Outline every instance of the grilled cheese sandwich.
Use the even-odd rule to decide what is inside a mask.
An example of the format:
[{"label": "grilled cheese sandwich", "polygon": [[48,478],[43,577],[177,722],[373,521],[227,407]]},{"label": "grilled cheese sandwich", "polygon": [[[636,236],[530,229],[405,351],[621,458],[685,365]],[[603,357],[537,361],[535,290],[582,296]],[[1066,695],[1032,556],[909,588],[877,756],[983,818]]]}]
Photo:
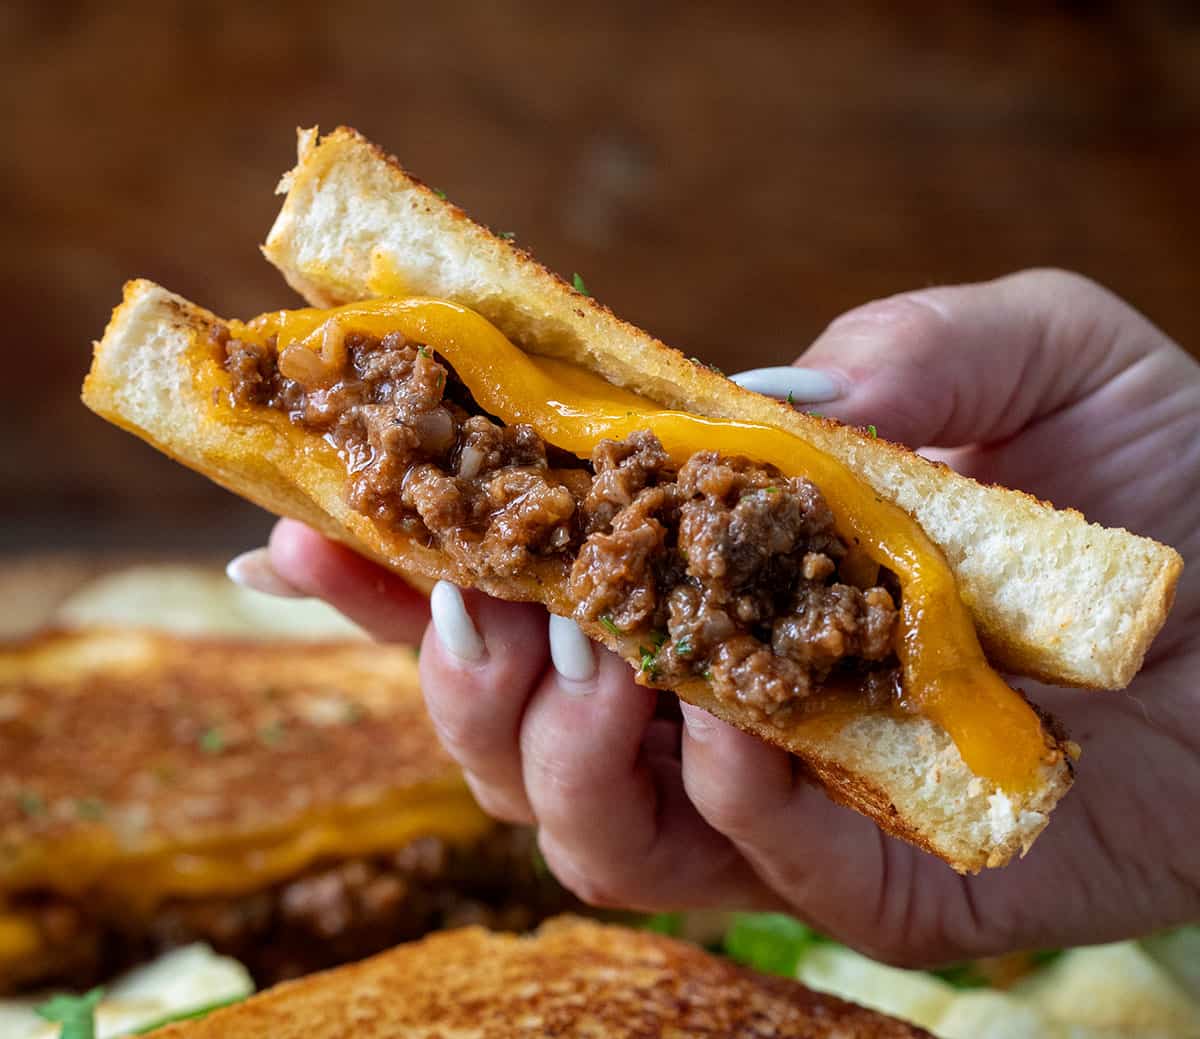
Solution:
[{"label": "grilled cheese sandwich", "polygon": [[475,804],[457,768],[440,748],[423,709],[412,650],[364,643],[287,644],[178,638],[150,632],[94,629],[48,635],[0,650],[0,991],[51,980],[91,981],[93,975],[165,945],[199,938],[246,960],[262,980],[360,955],[438,925],[456,904],[485,916],[530,900],[526,923],[542,913],[532,905],[552,888],[535,877],[527,838],[490,820]]}]

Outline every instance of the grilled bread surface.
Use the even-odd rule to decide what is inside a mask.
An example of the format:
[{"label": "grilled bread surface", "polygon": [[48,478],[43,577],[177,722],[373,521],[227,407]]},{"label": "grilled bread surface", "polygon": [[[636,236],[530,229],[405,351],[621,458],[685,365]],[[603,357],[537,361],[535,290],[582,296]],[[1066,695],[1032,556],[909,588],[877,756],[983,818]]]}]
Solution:
[{"label": "grilled bread surface", "polygon": [[159,1039],[246,1039],[269,1036],[273,1039],[431,1039],[445,1037],[504,1039],[529,1036],[604,1037],[611,1039],[708,1036],[807,1037],[814,1039],[917,1039],[928,1032],[826,995],[814,993],[797,982],[745,970],[684,943],[649,933],[559,917],[530,936],[497,935],[476,927],[446,932],[389,951],[363,962],[283,985],[199,1020],[171,1026],[154,1034]]}]

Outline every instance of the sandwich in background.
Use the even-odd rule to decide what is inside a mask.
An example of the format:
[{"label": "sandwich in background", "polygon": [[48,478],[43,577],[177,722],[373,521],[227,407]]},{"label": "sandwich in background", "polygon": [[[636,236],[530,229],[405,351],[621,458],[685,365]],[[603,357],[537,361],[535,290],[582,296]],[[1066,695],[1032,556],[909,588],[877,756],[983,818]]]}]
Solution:
[{"label": "sandwich in background", "polygon": [[52,985],[84,988],[167,947],[201,941],[244,962],[260,984],[357,958],[438,927],[470,921],[523,929],[564,904],[564,896],[533,860],[531,834],[490,821],[473,802],[458,769],[440,748],[422,704],[413,650],[358,642],[272,642],[184,638],[132,628],[51,633],[0,648],[0,993]]},{"label": "sandwich in background", "polygon": [[681,942],[655,934],[560,917],[528,936],[499,935],[472,927],[432,936],[359,963],[286,984],[197,1020],[173,1025],[155,1034],[156,1039],[411,1039],[453,1035],[502,1039],[549,1036],[618,1039],[709,1036],[806,1037],[813,1039],[916,1039],[929,1033],[833,997],[814,993],[797,982],[756,973]]}]

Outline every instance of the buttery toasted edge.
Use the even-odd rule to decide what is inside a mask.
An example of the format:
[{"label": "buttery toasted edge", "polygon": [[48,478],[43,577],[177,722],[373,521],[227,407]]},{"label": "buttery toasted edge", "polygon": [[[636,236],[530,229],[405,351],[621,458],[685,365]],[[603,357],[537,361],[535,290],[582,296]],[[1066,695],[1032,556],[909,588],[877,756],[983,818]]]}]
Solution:
[{"label": "buttery toasted edge", "polygon": [[432,1036],[482,1036],[503,1039],[539,1034],[626,1037],[657,1035],[841,1036],[847,1039],[921,1039],[929,1034],[918,1027],[811,989],[794,980],[757,973],[674,938],[559,916],[529,935],[496,934],[475,926],[439,933],[347,966],[288,982],[195,1021],[176,1024],[155,1035],[163,1039],[339,1039],[350,1034],[362,1039],[428,1039]]},{"label": "buttery toasted edge", "polygon": [[626,322],[558,278],[517,247],[474,222],[352,129],[343,127],[318,140],[317,130],[299,131],[299,164],[279,184],[287,196],[262,251],[312,305],[330,306],[395,291],[447,298],[480,312],[521,347],[580,364],[659,403],[705,415],[764,423],[800,436],[845,463],[880,493],[910,513],[945,554],[990,660],[1002,670],[1058,684],[1101,689],[1121,689],[1132,680],[1166,618],[1183,563],[1177,552],[1148,538],[1090,523],[1077,511],[1059,510],[1022,492],[977,483],[908,450],[743,389]]},{"label": "buttery toasted edge", "polygon": [[[411,575],[473,584],[498,597],[541,602],[556,613],[572,614],[566,583],[533,571],[515,579],[478,579],[464,573],[444,554],[387,531],[346,504],[344,466],[318,435],[214,407],[195,379],[194,342],[221,319],[148,281],[128,283],[123,303],[115,310],[84,385],[83,400],[95,412],[236,493],[277,514],[294,517],[388,567]],[[922,718],[876,714],[856,717],[839,729],[806,734],[783,732],[715,699],[706,683],[697,678],[674,690],[680,697],[799,756],[832,797],[874,819],[882,829],[939,856],[963,873],[1000,865],[1029,846],[1048,821],[1048,813],[1070,786],[1072,770],[1063,740],[1050,736],[1062,752],[1030,792],[1011,796],[970,772],[946,732]],[[641,655],[634,637],[615,637],[600,624],[589,624],[586,632],[636,665]]]}]

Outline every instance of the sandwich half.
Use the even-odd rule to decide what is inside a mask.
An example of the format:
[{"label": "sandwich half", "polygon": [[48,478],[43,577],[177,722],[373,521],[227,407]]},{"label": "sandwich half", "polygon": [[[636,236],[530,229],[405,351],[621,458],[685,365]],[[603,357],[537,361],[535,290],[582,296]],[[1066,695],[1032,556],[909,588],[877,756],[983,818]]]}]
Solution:
[{"label": "sandwich half", "polygon": [[604,1037],[612,1038],[713,1036],[806,1037],[813,1039],[917,1039],[928,1032],[833,997],[812,992],[797,982],[744,969],[681,942],[650,933],[559,917],[529,936],[497,935],[475,927],[436,935],[353,965],[283,985],[195,1021],[176,1024],[153,1034],[159,1039],[231,1039],[270,1036],[274,1039],[411,1039],[439,1036],[484,1036],[505,1039],[527,1036]]},{"label": "sandwich half", "polygon": [[423,708],[412,650],[364,643],[268,643],[191,639],[126,629],[96,629],[42,636],[0,648],[0,995],[53,984],[83,989],[166,948],[201,941],[247,965],[260,984],[364,956],[437,927],[470,921],[522,929],[571,903],[534,860],[530,833],[492,822],[474,803],[457,768],[441,749]]},{"label": "sandwich half", "polygon": [[1002,864],[1031,844],[1071,782],[1073,745],[993,669],[1086,688],[1128,684],[1165,617],[1182,563],[1172,549],[1000,488],[980,486],[903,448],[750,392],[627,324],[425,187],[353,131],[342,129],[324,139],[302,132],[299,166],[283,180],[288,196],[263,250],[314,307],[226,322],[148,282],[131,282],[97,350],[83,393],[89,407],[233,490],[282,515],[294,516],[401,573],[475,586],[503,598],[542,602],[630,661],[641,683],[661,687],[795,754],[832,796],[964,872]]}]

